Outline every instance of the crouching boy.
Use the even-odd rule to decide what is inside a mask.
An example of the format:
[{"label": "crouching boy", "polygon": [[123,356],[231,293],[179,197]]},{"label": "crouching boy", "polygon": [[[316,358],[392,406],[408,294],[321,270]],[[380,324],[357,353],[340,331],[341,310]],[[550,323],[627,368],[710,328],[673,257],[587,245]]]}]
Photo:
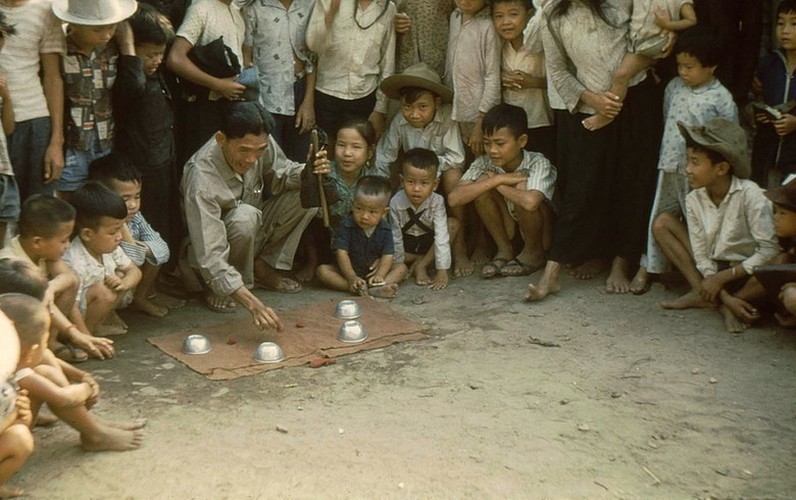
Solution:
[{"label": "crouching boy", "polygon": [[363,176],[357,182],[353,199],[352,214],[342,220],[334,243],[337,265],[320,265],[316,272],[318,279],[329,288],[361,295],[369,295],[385,298],[392,298],[396,296],[398,288],[406,273],[406,266],[402,263],[394,263],[394,242],[391,227],[384,218],[389,211],[389,203],[391,190],[389,181],[383,177],[371,176]]},{"label": "crouching boy", "polygon": [[[545,265],[545,252],[549,247],[552,236],[553,212],[550,205],[554,190],[557,173],[554,167],[542,154],[524,151],[528,138],[526,131],[527,117],[523,108],[502,103],[485,114],[482,123],[484,154],[473,162],[456,187],[449,195],[448,202],[453,207],[472,202],[498,248],[494,258],[481,269],[481,276],[488,279],[497,276],[522,276],[531,274]],[[519,254],[515,254],[512,242],[518,225],[523,246]]]}]

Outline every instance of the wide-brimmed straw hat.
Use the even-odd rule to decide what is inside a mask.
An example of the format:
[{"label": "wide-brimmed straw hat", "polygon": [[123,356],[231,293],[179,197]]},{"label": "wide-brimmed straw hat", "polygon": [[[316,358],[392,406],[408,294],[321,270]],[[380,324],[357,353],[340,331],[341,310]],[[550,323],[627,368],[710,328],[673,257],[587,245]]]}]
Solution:
[{"label": "wide-brimmed straw hat", "polygon": [[680,132],[685,138],[689,138],[703,147],[722,155],[732,167],[734,175],[739,178],[746,179],[751,176],[751,168],[746,135],[742,127],[736,123],[722,118],[713,118],[703,125],[695,126],[688,126],[678,120],[677,124]]},{"label": "wide-brimmed straw hat", "polygon": [[791,211],[796,212],[796,179],[794,179],[789,182],[779,187],[766,190],[764,194],[770,200],[774,203],[782,206]]},{"label": "wide-brimmed straw hat", "polygon": [[52,9],[55,16],[67,23],[90,26],[99,26],[119,23],[133,15],[137,9],[137,0],[53,0]]},{"label": "wide-brimmed straw hat", "polygon": [[451,89],[442,84],[439,75],[426,64],[421,62],[413,65],[405,69],[403,73],[390,76],[383,80],[380,87],[384,94],[391,98],[396,99],[400,99],[400,90],[405,87],[415,87],[424,89],[436,94],[441,98],[443,102],[451,102],[453,97],[453,93]]}]

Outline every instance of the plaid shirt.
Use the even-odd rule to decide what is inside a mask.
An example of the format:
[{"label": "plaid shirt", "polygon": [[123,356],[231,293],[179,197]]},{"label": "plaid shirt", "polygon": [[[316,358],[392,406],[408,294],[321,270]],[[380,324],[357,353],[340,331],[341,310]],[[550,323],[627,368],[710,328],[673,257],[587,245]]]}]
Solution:
[{"label": "plaid shirt", "polygon": [[62,58],[62,74],[64,82],[65,112],[65,149],[80,150],[85,151],[90,150],[94,131],[96,129],[102,150],[110,150],[113,134],[113,124],[111,90],[117,74],[118,50],[114,43],[108,43],[105,47],[95,49],[89,57],[79,53],[71,38],[67,37],[67,52]]}]

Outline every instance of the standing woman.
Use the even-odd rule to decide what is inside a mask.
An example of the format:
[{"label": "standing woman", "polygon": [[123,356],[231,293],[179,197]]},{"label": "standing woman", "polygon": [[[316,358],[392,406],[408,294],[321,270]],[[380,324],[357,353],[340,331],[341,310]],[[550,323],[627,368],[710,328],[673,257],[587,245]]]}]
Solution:
[{"label": "standing woman", "polygon": [[[627,35],[632,0],[549,0],[543,10],[546,28],[542,33],[548,74],[550,105],[555,110],[558,129],[560,207],[548,263],[538,285],[529,284],[525,300],[539,300],[559,290],[558,275],[562,264],[575,265],[571,274],[580,279],[590,279],[611,261],[611,271],[606,283],[607,293],[628,293],[631,264],[637,262],[645,241],[645,226],[654,189],[656,164],[662,125],[662,94],[652,80],[642,73],[630,81],[627,95],[623,102],[609,91],[612,75],[628,51]],[[595,131],[588,131],[581,122],[593,113],[616,118],[610,125]]]}]

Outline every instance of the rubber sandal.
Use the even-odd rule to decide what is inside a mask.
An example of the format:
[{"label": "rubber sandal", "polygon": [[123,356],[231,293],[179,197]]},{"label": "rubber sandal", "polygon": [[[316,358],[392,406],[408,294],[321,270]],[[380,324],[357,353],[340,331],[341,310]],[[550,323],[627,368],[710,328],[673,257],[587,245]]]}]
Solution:
[{"label": "rubber sandal", "polygon": [[485,279],[489,279],[500,275],[502,268],[509,262],[505,259],[501,258],[496,258],[491,261],[482,267],[480,272],[480,276]]},{"label": "rubber sandal", "polygon": [[530,275],[544,267],[544,262],[536,265],[527,265],[515,258],[508,262],[500,271],[501,276],[508,277],[517,277]]},{"label": "rubber sandal", "polygon": [[236,311],[237,307],[219,306],[213,305],[208,299],[208,295],[204,295],[202,298],[202,302],[205,306],[205,307],[214,312],[221,313],[232,313]]},{"label": "rubber sandal", "polygon": [[[303,288],[300,282],[291,279],[286,277],[280,277],[278,282],[279,284],[275,286],[265,284],[259,281],[255,283],[256,286],[265,290],[273,291],[281,293],[290,294],[295,294],[301,292]],[[285,283],[289,283],[291,282],[296,284],[295,288],[290,288],[283,286]]]},{"label": "rubber sandal", "polygon": [[53,354],[60,359],[69,363],[81,363],[86,361],[90,358],[85,351],[70,344],[63,344],[54,350]]}]

